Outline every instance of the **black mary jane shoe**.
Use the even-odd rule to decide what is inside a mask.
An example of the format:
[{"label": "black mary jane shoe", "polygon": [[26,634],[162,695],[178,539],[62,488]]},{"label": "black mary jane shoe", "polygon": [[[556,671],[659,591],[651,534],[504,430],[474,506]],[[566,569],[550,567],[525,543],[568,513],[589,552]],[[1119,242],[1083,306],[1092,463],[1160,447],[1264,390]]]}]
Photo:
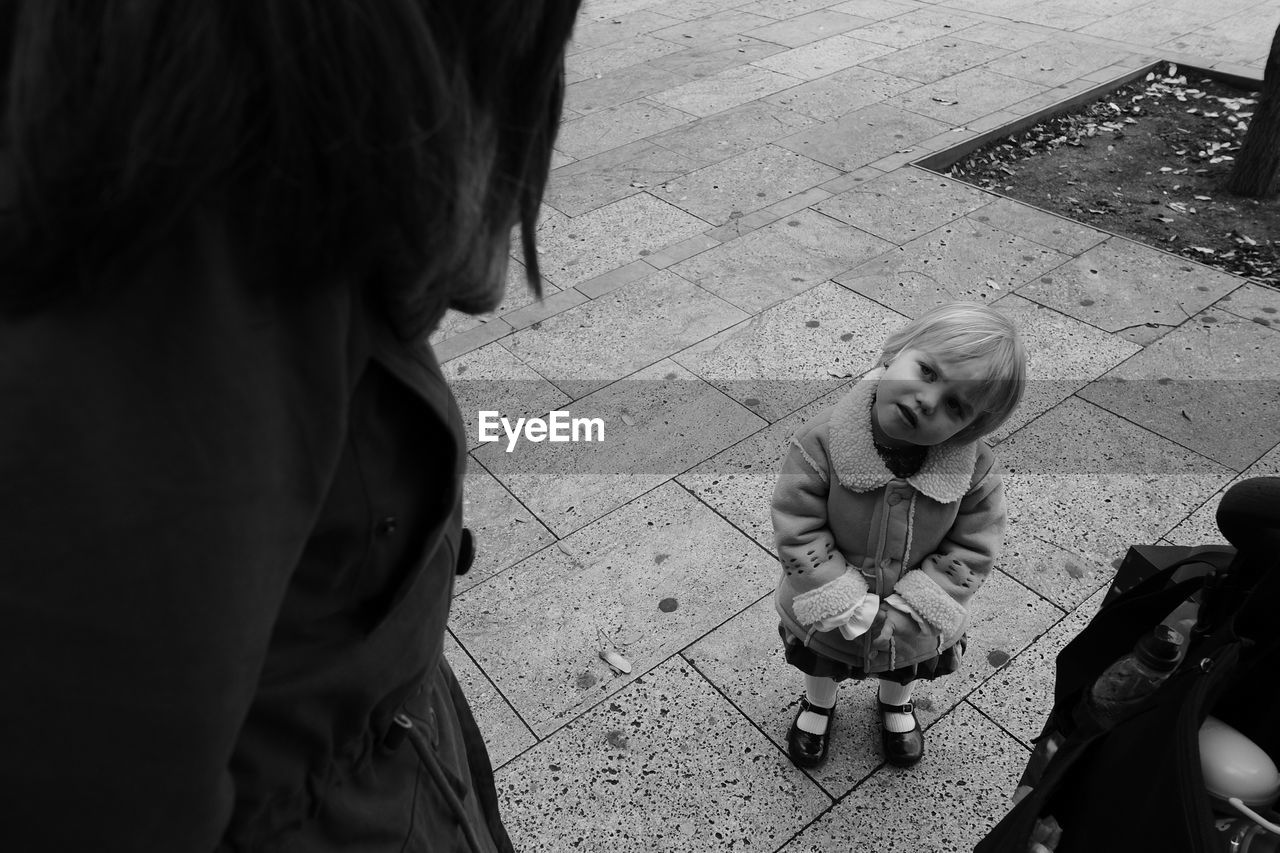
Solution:
[{"label": "black mary jane shoe", "polygon": [[[923,755],[924,744],[921,726],[915,717],[913,704],[909,702],[902,705],[891,705],[879,701],[882,727],[881,731],[884,754],[889,763],[901,767],[909,767],[920,761]],[[914,728],[906,732],[890,732],[885,723],[885,713],[911,714],[915,723]]]},{"label": "black mary jane shoe", "polygon": [[[801,697],[799,710],[789,730],[787,739],[788,753],[792,761],[800,767],[813,768],[824,762],[826,758],[835,714],[835,707],[827,708],[811,705],[806,698]],[[807,711],[827,717],[827,726],[824,734],[814,734],[800,729],[798,724],[801,715]]]}]

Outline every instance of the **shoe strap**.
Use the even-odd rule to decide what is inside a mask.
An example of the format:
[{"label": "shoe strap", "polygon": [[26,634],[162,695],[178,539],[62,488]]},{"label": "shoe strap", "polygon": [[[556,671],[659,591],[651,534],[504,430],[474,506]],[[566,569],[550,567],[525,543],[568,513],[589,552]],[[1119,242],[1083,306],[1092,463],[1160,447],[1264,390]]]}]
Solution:
[{"label": "shoe strap", "polygon": [[901,705],[894,705],[885,703],[878,700],[882,712],[906,714],[914,714],[914,704],[910,701]]},{"label": "shoe strap", "polygon": [[810,712],[822,716],[830,717],[834,710],[834,706],[830,707],[824,707],[811,704],[806,697],[802,696],[800,701],[801,707],[801,712]]}]

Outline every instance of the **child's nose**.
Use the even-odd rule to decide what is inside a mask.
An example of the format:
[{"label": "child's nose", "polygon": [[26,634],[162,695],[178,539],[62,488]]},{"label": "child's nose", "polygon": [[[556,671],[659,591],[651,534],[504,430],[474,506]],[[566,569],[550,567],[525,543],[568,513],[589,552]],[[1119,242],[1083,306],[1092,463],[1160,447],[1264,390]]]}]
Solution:
[{"label": "child's nose", "polygon": [[917,403],[922,412],[927,415],[932,414],[938,402],[938,392],[932,387],[921,389],[917,396]]}]

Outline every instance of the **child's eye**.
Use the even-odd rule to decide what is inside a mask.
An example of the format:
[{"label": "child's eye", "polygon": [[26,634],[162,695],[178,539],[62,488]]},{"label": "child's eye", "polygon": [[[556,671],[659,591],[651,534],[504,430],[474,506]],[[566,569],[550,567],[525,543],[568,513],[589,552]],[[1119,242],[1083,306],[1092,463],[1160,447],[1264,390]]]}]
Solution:
[{"label": "child's eye", "polygon": [[919,363],[921,370],[922,376],[927,379],[932,379],[936,374],[932,367],[928,364],[924,362]]}]

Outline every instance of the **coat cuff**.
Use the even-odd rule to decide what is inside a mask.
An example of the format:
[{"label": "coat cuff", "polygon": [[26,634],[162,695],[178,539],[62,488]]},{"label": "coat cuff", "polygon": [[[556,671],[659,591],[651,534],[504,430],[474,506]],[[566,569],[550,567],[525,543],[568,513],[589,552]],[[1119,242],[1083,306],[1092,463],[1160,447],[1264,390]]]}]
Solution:
[{"label": "coat cuff", "polygon": [[894,592],[902,598],[920,618],[945,635],[954,635],[962,629],[967,618],[967,610],[924,572],[920,570],[913,570],[903,575],[895,585]]},{"label": "coat cuff", "polygon": [[792,609],[798,621],[803,625],[813,625],[827,618],[842,614],[861,603],[868,592],[868,586],[861,573],[847,568],[839,577],[816,588],[795,596],[792,602]]}]

